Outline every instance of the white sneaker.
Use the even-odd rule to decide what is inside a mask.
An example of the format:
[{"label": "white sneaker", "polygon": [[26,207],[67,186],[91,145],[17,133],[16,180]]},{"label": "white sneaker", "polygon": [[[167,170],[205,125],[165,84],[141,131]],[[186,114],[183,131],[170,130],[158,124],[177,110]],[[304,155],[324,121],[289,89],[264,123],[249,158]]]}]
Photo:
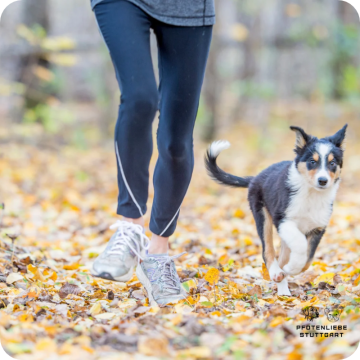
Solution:
[{"label": "white sneaker", "polygon": [[132,277],[134,273],[134,270],[139,261],[145,257],[145,253],[149,246],[149,240],[145,234],[142,226],[125,221],[121,221],[119,220],[109,228],[116,229],[116,233],[112,236],[103,253],[98,256],[94,262],[92,267],[91,274],[94,276],[109,280],[125,282],[129,281]]}]

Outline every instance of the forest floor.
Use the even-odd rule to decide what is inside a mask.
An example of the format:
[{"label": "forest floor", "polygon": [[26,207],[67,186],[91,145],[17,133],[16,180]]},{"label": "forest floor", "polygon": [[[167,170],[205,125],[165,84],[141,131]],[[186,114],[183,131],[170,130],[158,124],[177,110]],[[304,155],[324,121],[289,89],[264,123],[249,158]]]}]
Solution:
[{"label": "forest floor", "polygon": [[[205,144],[195,143],[196,164],[193,180],[182,208],[177,231],[171,238],[171,255],[187,251],[176,263],[184,288],[189,291],[189,298],[174,305],[162,308],[150,307],[136,276],[126,283],[111,282],[91,277],[89,270],[94,259],[104,248],[112,233],[109,227],[116,219],[115,208],[117,197],[115,159],[111,145],[80,150],[73,146],[36,146],[28,142],[9,141],[9,129],[0,129],[1,146],[0,163],[1,184],[0,203],[5,203],[5,209],[0,211],[0,339],[5,350],[17,359],[130,359],[286,359],[290,360],[313,359],[341,360],[354,353],[360,339],[360,147],[355,134],[359,134],[359,124],[350,123],[343,180],[328,230],[319,247],[311,267],[303,274],[289,278],[292,296],[277,296],[275,283],[270,282],[262,260],[260,243],[246,199],[247,191],[221,187],[207,178],[203,164]],[[276,161],[293,159],[294,134],[284,125],[275,122],[263,129],[241,125],[220,136],[231,141],[232,147],[220,156],[219,162],[223,168],[239,175],[253,175]],[[294,114],[292,123],[313,129],[316,135],[329,135],[343,125],[342,119],[315,128],[311,121],[302,122]],[[305,319],[303,309],[310,306],[317,307],[320,316],[312,321]],[[301,329],[305,325],[327,325],[327,329]],[[210,268],[214,275],[211,280],[207,274]],[[333,315],[336,321],[332,322],[327,312]],[[335,324],[339,328],[327,330]],[[16,248],[12,252],[12,239]],[[155,158],[150,165],[153,170]],[[151,188],[149,206],[153,193]]]}]

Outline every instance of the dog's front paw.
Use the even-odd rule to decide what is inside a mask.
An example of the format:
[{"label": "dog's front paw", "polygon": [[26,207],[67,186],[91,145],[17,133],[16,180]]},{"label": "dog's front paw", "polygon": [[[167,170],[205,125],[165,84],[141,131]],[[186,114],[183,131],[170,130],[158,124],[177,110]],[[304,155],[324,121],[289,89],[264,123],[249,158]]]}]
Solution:
[{"label": "dog's front paw", "polygon": [[269,272],[269,273],[271,280],[276,282],[280,282],[286,277],[286,273],[281,269],[276,260],[275,260],[271,266]]},{"label": "dog's front paw", "polygon": [[284,279],[286,275],[285,272],[281,271],[278,272],[273,274],[271,279],[276,282],[280,282]]}]

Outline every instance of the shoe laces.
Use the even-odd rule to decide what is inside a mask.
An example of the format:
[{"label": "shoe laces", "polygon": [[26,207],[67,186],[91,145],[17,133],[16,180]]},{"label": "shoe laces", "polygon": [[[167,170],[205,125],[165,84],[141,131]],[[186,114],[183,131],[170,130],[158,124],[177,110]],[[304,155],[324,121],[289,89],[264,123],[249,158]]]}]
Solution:
[{"label": "shoe laces", "polygon": [[[124,246],[128,246],[131,250],[138,258],[138,262],[144,259],[141,253],[143,249],[145,250],[149,249],[150,241],[145,234],[142,226],[131,222],[118,220],[114,224],[110,226],[110,229],[117,230],[115,239],[113,240],[109,254],[118,255],[122,253]],[[134,235],[137,235],[140,241],[134,240]]]},{"label": "shoe laces", "polygon": [[156,270],[152,274],[148,274],[151,282],[157,282],[159,279],[165,286],[163,287],[169,290],[174,290],[179,291],[178,281],[177,273],[175,267],[171,266],[173,261],[177,258],[181,257],[183,255],[187,253],[185,252],[177,255],[164,257],[151,257],[155,261],[157,265]]}]

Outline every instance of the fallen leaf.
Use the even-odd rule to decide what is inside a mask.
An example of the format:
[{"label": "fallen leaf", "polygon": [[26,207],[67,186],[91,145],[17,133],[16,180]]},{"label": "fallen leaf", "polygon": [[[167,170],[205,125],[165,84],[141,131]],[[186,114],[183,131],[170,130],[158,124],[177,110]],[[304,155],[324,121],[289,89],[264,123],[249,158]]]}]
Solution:
[{"label": "fallen leaf", "polygon": [[23,276],[21,274],[17,273],[11,273],[7,276],[6,281],[8,284],[12,284],[17,281],[22,280],[23,280]]},{"label": "fallen leaf", "polygon": [[197,347],[193,347],[183,350],[178,351],[177,354],[177,358],[180,359],[203,359],[210,358],[211,356],[211,349],[208,347],[203,346],[199,346]]},{"label": "fallen leaf", "polygon": [[335,275],[334,273],[326,273],[319,276],[314,280],[314,284],[317,285],[321,282],[326,282],[330,284],[332,281]]},{"label": "fallen leaf", "polygon": [[102,307],[100,302],[97,302],[93,304],[89,311],[92,316],[98,315],[102,310]]},{"label": "fallen leaf", "polygon": [[269,311],[271,315],[273,315],[275,317],[281,316],[283,317],[287,317],[287,312],[281,305],[277,304],[277,305],[272,306]]},{"label": "fallen leaf", "polygon": [[342,279],[340,275],[339,274],[335,274],[337,275],[334,275],[333,279],[333,283],[335,286],[340,283],[342,283]]},{"label": "fallen leaf", "polygon": [[61,299],[67,298],[65,297],[69,294],[71,294],[78,295],[81,291],[81,290],[78,285],[66,283],[60,288],[59,293],[59,295]]},{"label": "fallen leaf", "polygon": [[116,315],[115,313],[105,312],[107,313],[103,313],[101,314],[95,315],[95,318],[98,320],[109,320],[113,319]]},{"label": "fallen leaf", "polygon": [[28,264],[30,265],[27,265],[27,269],[32,275],[32,279],[35,280],[39,280],[45,283],[46,279],[43,275],[39,268],[39,267],[31,265],[33,264]]},{"label": "fallen leaf", "polygon": [[258,298],[261,298],[262,296],[262,291],[260,286],[259,285],[255,285],[248,293],[249,295],[254,296],[256,294]]},{"label": "fallen leaf", "polygon": [[45,351],[49,353],[55,352],[57,348],[56,342],[53,340],[49,338],[40,338],[40,340],[36,343],[35,347],[36,351]]},{"label": "fallen leaf", "polygon": [[162,357],[167,356],[169,355],[168,342],[167,338],[164,337],[159,335],[159,336],[154,337],[146,336],[142,336],[139,338],[138,347],[138,351],[142,354],[147,356],[158,357]]},{"label": "fallen leaf", "polygon": [[354,283],[353,281],[354,286],[358,286],[360,283],[360,274],[354,281]]},{"label": "fallen leaf", "polygon": [[107,295],[107,298],[110,300],[114,300],[115,296],[113,291],[111,290],[110,290]]},{"label": "fallen leaf", "polygon": [[263,279],[269,281],[271,280],[270,277],[268,270],[265,264],[266,263],[262,263],[262,269]]},{"label": "fallen leaf", "polygon": [[207,281],[211,284],[214,285],[218,282],[220,277],[220,273],[218,269],[214,268],[210,268],[206,274],[204,278]]},{"label": "fallen leaf", "polygon": [[81,264],[75,263],[71,264],[68,264],[63,266],[63,269],[68,270],[75,270],[79,269],[80,265]]}]

